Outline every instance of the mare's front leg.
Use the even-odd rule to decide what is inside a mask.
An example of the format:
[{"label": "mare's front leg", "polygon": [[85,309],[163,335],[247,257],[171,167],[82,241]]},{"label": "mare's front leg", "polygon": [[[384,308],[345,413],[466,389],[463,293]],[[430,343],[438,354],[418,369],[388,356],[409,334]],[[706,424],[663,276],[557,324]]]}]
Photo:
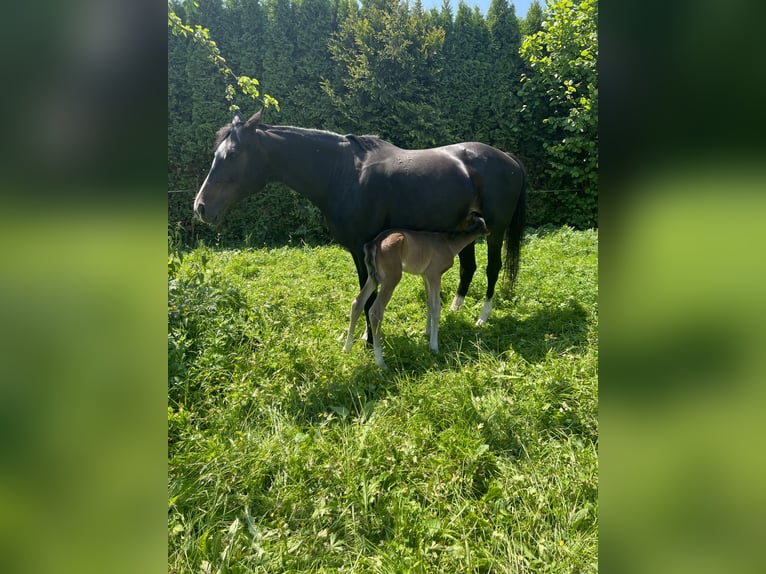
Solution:
[{"label": "mare's front leg", "polygon": [[477,266],[475,256],[475,244],[473,241],[459,253],[460,267],[460,279],[457,293],[454,298],[451,305],[451,310],[456,311],[461,309]]}]

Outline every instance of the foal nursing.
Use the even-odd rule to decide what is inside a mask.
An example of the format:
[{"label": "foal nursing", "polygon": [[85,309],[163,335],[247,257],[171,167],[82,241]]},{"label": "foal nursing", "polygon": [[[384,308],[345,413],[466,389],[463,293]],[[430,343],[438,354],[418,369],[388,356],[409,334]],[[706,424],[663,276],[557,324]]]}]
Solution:
[{"label": "foal nursing", "polygon": [[422,276],[425,282],[427,298],[427,311],[426,334],[430,336],[430,350],[438,353],[438,328],[441,308],[440,295],[441,277],[453,264],[455,255],[481,235],[489,235],[485,221],[478,212],[471,212],[459,230],[447,232],[431,232],[404,230],[386,230],[364,246],[365,263],[369,277],[352,304],[349,332],[343,349],[346,353],[352,348],[355,325],[367,301],[380,284],[380,291],[369,312],[369,318],[372,331],[375,360],[378,366],[385,369],[381,345],[381,325],[385,309],[404,272]]}]

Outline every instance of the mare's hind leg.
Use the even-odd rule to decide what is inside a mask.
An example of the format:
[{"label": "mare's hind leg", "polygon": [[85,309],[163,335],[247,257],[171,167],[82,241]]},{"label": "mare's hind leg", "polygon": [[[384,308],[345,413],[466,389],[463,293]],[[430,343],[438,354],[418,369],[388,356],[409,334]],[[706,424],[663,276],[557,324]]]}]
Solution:
[{"label": "mare's hind leg", "polygon": [[473,241],[459,253],[460,267],[460,280],[457,292],[451,304],[451,310],[456,311],[462,308],[464,300],[477,267],[475,256],[475,244]]},{"label": "mare's hind leg", "polygon": [[503,236],[501,233],[495,234],[493,234],[487,237],[488,260],[486,273],[487,275],[487,288],[485,301],[476,325],[481,325],[485,324],[493,308],[493,297],[500,270],[502,267],[502,244]]}]

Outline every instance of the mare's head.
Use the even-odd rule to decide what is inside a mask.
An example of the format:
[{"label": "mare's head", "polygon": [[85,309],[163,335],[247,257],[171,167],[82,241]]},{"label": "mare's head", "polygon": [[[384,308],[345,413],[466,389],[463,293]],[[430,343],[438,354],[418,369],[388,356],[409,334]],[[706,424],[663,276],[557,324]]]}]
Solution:
[{"label": "mare's head", "polygon": [[217,224],[235,203],[245,197],[262,189],[266,182],[265,163],[262,152],[256,144],[257,130],[261,117],[261,111],[245,122],[237,111],[232,122],[219,130],[216,137],[214,157],[210,170],[194,201],[194,213],[206,223]]}]

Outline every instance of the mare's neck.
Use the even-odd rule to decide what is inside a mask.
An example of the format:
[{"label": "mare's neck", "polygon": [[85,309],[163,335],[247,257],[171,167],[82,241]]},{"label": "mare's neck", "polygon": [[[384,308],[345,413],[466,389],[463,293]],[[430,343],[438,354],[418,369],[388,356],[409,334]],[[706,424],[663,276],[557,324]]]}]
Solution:
[{"label": "mare's neck", "polygon": [[311,201],[324,212],[328,206],[331,192],[342,152],[342,136],[328,132],[283,126],[272,126],[262,132],[264,147],[268,153],[268,161],[271,174],[270,181],[281,182]]}]

